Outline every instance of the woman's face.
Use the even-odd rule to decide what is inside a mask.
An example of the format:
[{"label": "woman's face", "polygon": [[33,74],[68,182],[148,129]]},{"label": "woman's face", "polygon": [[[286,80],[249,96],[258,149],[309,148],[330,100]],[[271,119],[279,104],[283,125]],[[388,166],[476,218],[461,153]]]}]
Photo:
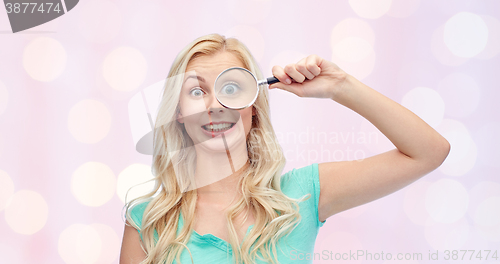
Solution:
[{"label": "woman's face", "polygon": [[216,98],[214,92],[214,84],[217,77],[224,70],[231,67],[244,67],[243,63],[234,55],[229,52],[219,52],[213,55],[204,55],[196,58],[190,61],[187,67],[180,96],[180,112],[178,116],[178,121],[184,124],[187,132],[195,144],[201,144],[212,149],[221,149],[221,137],[223,133],[229,147],[242,140],[246,145],[246,138],[251,128],[252,120],[252,115],[255,115],[255,110],[253,106],[238,110],[234,110],[226,108],[219,103]]}]

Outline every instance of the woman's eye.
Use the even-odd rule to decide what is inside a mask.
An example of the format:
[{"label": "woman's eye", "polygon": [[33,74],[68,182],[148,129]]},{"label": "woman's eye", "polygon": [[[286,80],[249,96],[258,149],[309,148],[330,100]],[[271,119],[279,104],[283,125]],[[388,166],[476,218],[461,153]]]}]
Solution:
[{"label": "woman's eye", "polygon": [[190,91],[190,95],[197,97],[201,96],[205,93],[199,88],[195,88]]},{"label": "woman's eye", "polygon": [[236,93],[241,89],[239,85],[236,83],[230,83],[226,84],[222,87],[221,92],[227,95],[232,95]]}]

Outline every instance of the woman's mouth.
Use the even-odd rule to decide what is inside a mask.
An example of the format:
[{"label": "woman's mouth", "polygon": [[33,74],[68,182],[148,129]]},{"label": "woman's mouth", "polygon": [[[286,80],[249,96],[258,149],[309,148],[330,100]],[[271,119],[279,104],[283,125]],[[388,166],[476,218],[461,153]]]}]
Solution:
[{"label": "woman's mouth", "polygon": [[232,131],[232,129],[235,125],[235,123],[225,122],[221,123],[213,124],[209,124],[201,126],[204,133],[212,137],[214,137],[223,133],[230,131]]},{"label": "woman's mouth", "polygon": [[233,127],[235,123],[221,123],[219,124],[210,124],[202,126],[203,129],[209,132],[222,132],[228,130]]}]

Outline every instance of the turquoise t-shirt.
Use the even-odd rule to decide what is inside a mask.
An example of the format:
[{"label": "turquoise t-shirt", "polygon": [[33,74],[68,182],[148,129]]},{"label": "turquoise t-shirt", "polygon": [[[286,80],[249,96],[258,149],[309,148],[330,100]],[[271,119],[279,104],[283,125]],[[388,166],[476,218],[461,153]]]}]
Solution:
[{"label": "turquoise t-shirt", "polygon": [[[302,197],[307,194],[311,194],[311,197],[305,201],[299,203],[299,212],[302,218],[300,222],[292,232],[287,236],[282,237],[281,240],[286,239],[286,243],[279,242],[277,247],[278,257],[278,261],[283,264],[294,263],[312,263],[312,260],[305,260],[306,253],[313,253],[316,238],[320,227],[322,227],[326,221],[320,222],[318,216],[318,205],[320,190],[318,164],[315,163],[311,165],[290,171],[282,175],[281,182],[282,192],[289,197],[297,199]],[[193,258],[194,264],[227,263],[234,263],[231,247],[229,243],[211,234],[200,235],[194,229],[187,246],[191,252]],[[141,227],[143,213],[148,203],[143,203],[133,208],[131,212],[132,219]],[[183,249],[181,256],[181,263],[186,264],[191,263],[191,258],[187,250]],[[178,233],[184,223],[180,215],[178,229]],[[256,263],[267,263],[256,257]],[[246,234],[248,234],[254,226],[252,224],[248,229]]]}]

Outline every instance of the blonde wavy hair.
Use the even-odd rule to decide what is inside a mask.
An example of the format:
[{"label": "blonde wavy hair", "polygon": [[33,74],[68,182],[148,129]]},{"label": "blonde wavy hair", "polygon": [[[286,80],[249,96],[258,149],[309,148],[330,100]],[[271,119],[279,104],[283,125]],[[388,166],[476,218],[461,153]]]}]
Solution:
[{"label": "blonde wavy hair", "polygon": [[[156,124],[165,124],[154,129],[154,140],[153,171],[155,186],[149,193],[126,203],[126,219],[132,226],[140,231],[142,236],[142,246],[147,256],[140,264],[163,263],[172,263],[176,259],[179,264],[182,249],[186,249],[193,258],[187,246],[194,224],[195,210],[197,195],[196,189],[184,192],[176,174],[193,175],[196,162],[196,154],[193,148],[187,148],[193,144],[183,125],[178,122],[172,122],[179,110],[179,99],[183,78],[171,78],[185,73],[188,63],[196,57],[210,55],[220,52],[230,52],[240,59],[244,66],[256,76],[259,80],[263,77],[253,57],[243,43],[233,38],[229,38],[216,34],[211,34],[196,39],[182,50],[175,59],[170,70],[156,120]],[[298,203],[311,196],[293,199],[283,194],[280,187],[281,175],[286,161],[270,121],[268,95],[267,89],[261,89],[254,105],[256,113],[252,120],[252,126],[247,139],[247,148],[250,165],[242,171],[238,184],[242,195],[227,211],[226,218],[229,235],[229,240],[236,263],[254,263],[256,257],[272,263],[278,263],[276,246],[279,239],[290,233],[301,220]],[[246,209],[255,211],[255,225],[241,245],[232,220]],[[130,214],[133,207],[144,202],[149,202],[144,212],[141,226],[134,222]],[[178,219],[182,211],[184,224],[177,237]],[[178,152],[175,160],[169,153]],[[154,239],[156,231],[158,238]],[[249,211],[245,215],[245,222]]]}]

